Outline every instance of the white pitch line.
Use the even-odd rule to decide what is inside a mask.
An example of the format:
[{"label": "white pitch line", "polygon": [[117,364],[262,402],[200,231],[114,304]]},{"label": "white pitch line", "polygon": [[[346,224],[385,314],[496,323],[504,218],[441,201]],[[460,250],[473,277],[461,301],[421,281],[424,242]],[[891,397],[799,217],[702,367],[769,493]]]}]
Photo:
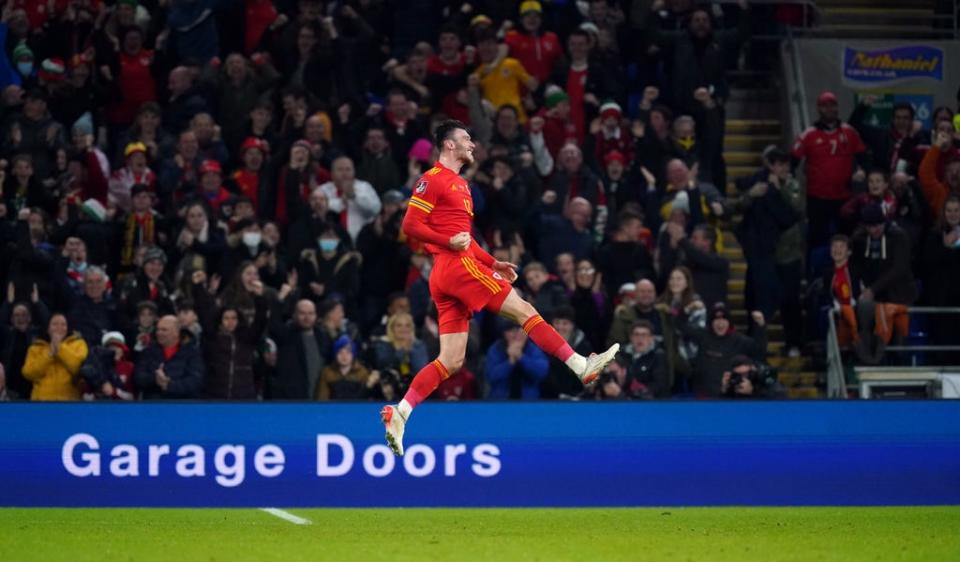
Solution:
[{"label": "white pitch line", "polygon": [[278,508],[260,508],[260,510],[284,520],[297,525],[309,525],[313,523],[310,520],[300,517]]}]

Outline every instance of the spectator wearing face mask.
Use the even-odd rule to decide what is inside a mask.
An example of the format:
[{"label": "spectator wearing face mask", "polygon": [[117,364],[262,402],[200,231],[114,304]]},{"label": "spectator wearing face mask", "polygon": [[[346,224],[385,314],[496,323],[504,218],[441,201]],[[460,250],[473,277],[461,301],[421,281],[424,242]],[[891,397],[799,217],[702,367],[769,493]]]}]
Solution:
[{"label": "spectator wearing face mask", "polygon": [[228,237],[228,248],[221,262],[220,273],[221,277],[227,279],[232,278],[239,264],[250,261],[255,263],[258,269],[264,266],[269,248],[264,242],[261,226],[255,219],[247,218],[239,221],[234,225],[234,233]]},{"label": "spectator wearing face mask", "polygon": [[297,267],[301,289],[306,297],[318,302],[332,297],[340,299],[351,317],[355,317],[358,305],[357,299],[360,281],[361,258],[359,254],[344,247],[334,229],[328,228],[317,239],[314,248],[302,251]]}]

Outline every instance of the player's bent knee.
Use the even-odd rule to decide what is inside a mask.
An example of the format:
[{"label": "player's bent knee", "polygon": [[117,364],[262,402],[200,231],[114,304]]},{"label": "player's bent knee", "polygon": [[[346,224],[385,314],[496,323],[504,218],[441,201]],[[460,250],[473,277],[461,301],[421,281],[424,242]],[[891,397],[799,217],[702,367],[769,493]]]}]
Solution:
[{"label": "player's bent knee", "polygon": [[521,299],[520,304],[516,313],[516,320],[519,324],[523,324],[530,318],[538,314],[538,313],[535,307],[527,301]]},{"label": "player's bent knee", "polygon": [[452,357],[441,355],[439,358],[440,361],[447,370],[449,374],[453,374],[457,372],[463,366],[464,362],[464,356],[458,356]]}]

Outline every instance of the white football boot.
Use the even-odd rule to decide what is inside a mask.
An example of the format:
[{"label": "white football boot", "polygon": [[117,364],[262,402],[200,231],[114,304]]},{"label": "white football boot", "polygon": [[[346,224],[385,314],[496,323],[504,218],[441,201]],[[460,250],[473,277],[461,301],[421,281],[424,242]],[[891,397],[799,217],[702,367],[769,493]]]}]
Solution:
[{"label": "white football boot", "polygon": [[591,354],[587,359],[586,366],[582,373],[577,375],[584,386],[589,386],[596,382],[603,370],[615,357],[620,347],[620,343],[615,343],[601,354]]},{"label": "white football boot", "polygon": [[402,415],[397,407],[392,405],[386,405],[381,411],[381,418],[386,430],[385,438],[390,449],[398,456],[403,456],[404,452],[402,441],[405,427],[406,420]]}]

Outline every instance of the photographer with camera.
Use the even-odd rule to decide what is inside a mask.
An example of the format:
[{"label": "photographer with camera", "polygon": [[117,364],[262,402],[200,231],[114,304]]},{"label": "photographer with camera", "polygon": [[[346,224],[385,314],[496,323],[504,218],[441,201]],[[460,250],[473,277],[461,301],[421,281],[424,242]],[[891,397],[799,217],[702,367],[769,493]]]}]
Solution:
[{"label": "photographer with camera", "polygon": [[766,365],[758,363],[746,355],[738,355],[732,360],[731,369],[723,374],[721,381],[721,393],[724,398],[785,398],[785,388],[777,381],[775,370]]},{"label": "photographer with camera", "polygon": [[714,398],[722,396],[722,379],[725,372],[731,368],[734,357],[746,355],[762,362],[766,354],[767,340],[764,315],[758,311],[751,312],[751,336],[738,333],[731,322],[729,312],[724,303],[718,302],[713,305],[710,311],[708,325],[705,329],[689,325],[680,325],[679,328],[685,337],[697,345],[699,349],[692,378],[692,384],[695,395],[699,398]]}]

